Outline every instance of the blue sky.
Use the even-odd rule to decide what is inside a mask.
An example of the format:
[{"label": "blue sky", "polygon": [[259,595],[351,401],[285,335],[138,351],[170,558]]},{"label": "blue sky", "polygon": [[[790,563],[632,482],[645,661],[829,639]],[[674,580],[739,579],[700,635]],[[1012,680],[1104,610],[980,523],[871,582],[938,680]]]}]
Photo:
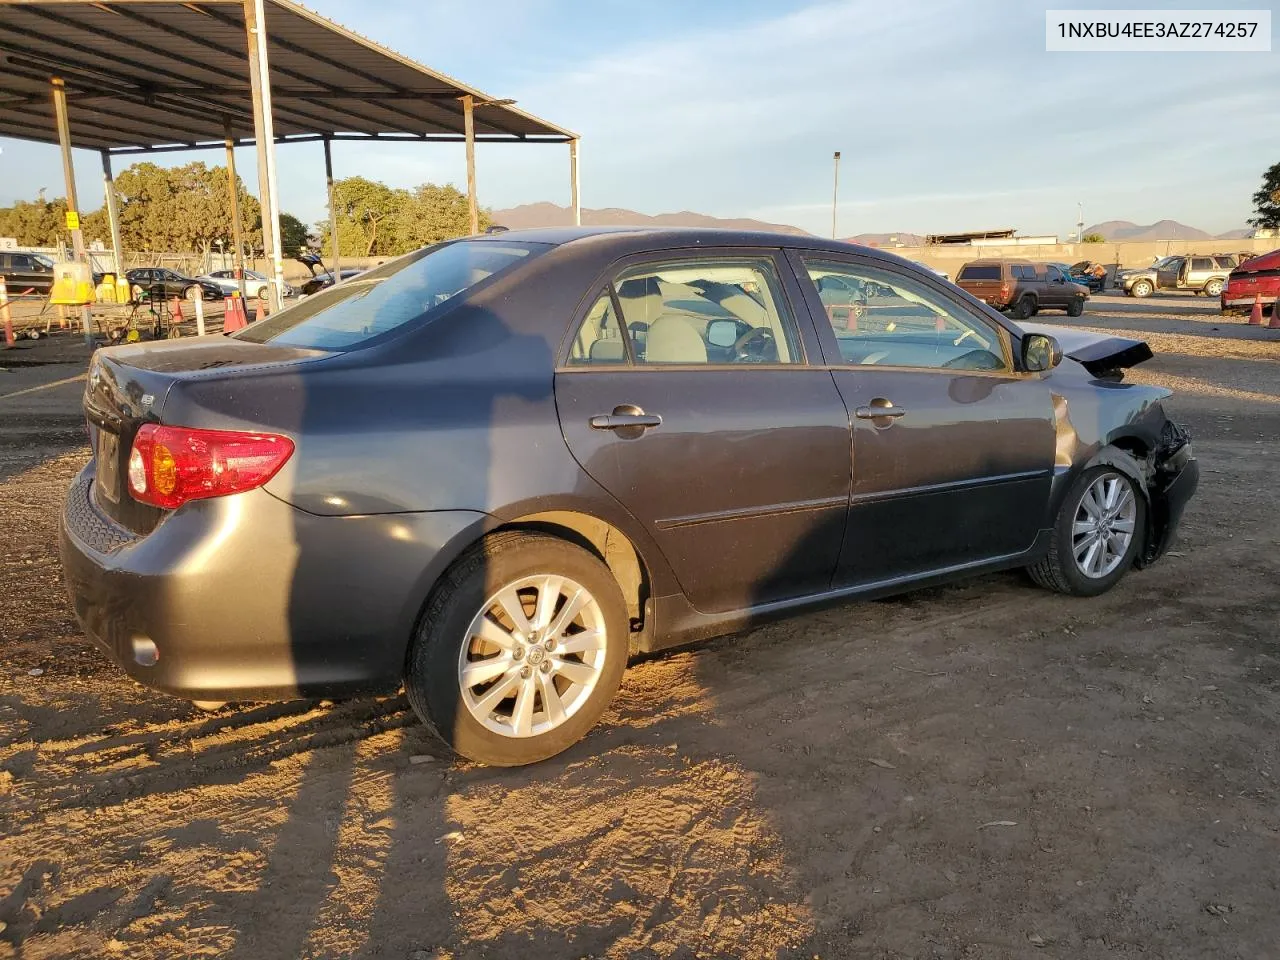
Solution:
[{"label": "blue sky", "polygon": [[[843,0],[310,0],[317,11],[406,55],[581,133],[583,205],[627,207],[650,214],[688,209],[720,216],[753,216],[825,233],[830,229],[831,151],[842,150],[840,232],[938,231],[1011,226],[1025,233],[1066,233],[1074,228],[1077,201],[1084,201],[1086,221],[1175,219],[1216,233],[1243,226],[1263,169],[1280,159],[1280,54],[1052,54],[1044,52],[1044,4],[986,0],[896,2]],[[541,200],[568,203],[568,162],[566,146],[480,146],[477,165],[481,203],[496,208]],[[426,181],[464,183],[465,170],[460,146],[337,143],[335,175],[362,175],[404,187]],[[42,185],[53,196],[63,193],[56,147],[0,139],[0,205],[33,196]],[[282,208],[312,223],[324,216],[323,163],[318,144],[280,147]],[[81,205],[89,210],[102,202],[97,154],[76,153]],[[166,155],[165,162],[223,162],[220,152]],[[254,189],[252,150],[240,151],[239,170]]]}]

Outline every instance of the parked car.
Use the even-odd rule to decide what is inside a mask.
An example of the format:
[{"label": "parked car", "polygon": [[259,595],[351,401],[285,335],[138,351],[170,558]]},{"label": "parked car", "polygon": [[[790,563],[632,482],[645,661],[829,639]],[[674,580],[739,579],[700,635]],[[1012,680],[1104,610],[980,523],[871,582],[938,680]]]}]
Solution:
[{"label": "parked car", "polygon": [[1105,288],[1106,280],[1105,267],[1099,272],[1100,265],[1094,261],[1084,260],[1071,265],[1055,263],[1068,277],[1070,281],[1084,285],[1091,293],[1100,292]]},{"label": "parked car", "polygon": [[167,268],[160,267],[128,269],[125,275],[130,284],[131,292],[135,300],[143,296],[149,296],[162,293],[165,298],[177,296],[190,300],[195,300],[198,289],[205,299],[221,299],[223,295],[221,288],[213,281],[188,277]]},{"label": "parked car", "polygon": [[517,231],[424,247],[227,336],[102,348],[90,364],[84,401],[95,456],[71,485],[61,526],[62,561],[77,620],[111,658],[141,684],[199,701],[334,696],[405,689],[428,730],[456,752],[486,764],[517,765],[556,755],[585,734],[608,706],[632,653],[657,650],[833,600],[873,597],[1004,568],[1026,567],[1041,586],[1072,595],[1096,596],[1166,552],[1199,473],[1185,432],[1164,413],[1165,388],[1123,381],[1123,370],[1152,356],[1145,342],[1069,329],[1022,326],[895,255],[814,237],[728,231],[596,227]]},{"label": "parked car", "polygon": [[1070,317],[1081,316],[1090,291],[1084,286],[1071,281],[1059,266],[1052,264],[1037,264],[1027,260],[985,259],[967,262],[957,274],[956,284],[966,292],[1001,311],[1007,311],[1016,319],[1027,319],[1042,309],[1064,309]]},{"label": "parked car", "polygon": [[[335,283],[331,271],[315,274],[302,285],[300,292],[302,296],[308,296],[330,287]],[[363,268],[345,268],[339,270],[340,277],[343,282],[366,272]]]},{"label": "parked car", "polygon": [[1274,310],[1276,301],[1280,296],[1280,249],[1246,260],[1231,272],[1220,296],[1220,306],[1222,314],[1249,313],[1256,298],[1260,296],[1264,309]]},{"label": "parked car", "polygon": [[[216,285],[224,297],[240,291],[240,284],[233,270],[217,270],[196,279]],[[270,278],[259,272],[252,270],[245,270],[245,295],[250,298],[267,299],[270,293]],[[283,283],[283,297],[294,297],[298,292],[291,284]]]},{"label": "parked car", "polygon": [[4,278],[9,296],[15,297],[27,291],[41,295],[47,295],[52,285],[54,262],[46,256],[36,253],[0,251],[0,275]]},{"label": "parked car", "polygon": [[1228,254],[1200,255],[1195,254],[1187,256],[1171,256],[1163,258],[1148,268],[1120,270],[1116,276],[1116,285],[1129,295],[1140,298],[1148,297],[1157,289],[1187,289],[1199,294],[1216,297],[1220,295],[1230,272],[1237,264],[1237,256]]}]

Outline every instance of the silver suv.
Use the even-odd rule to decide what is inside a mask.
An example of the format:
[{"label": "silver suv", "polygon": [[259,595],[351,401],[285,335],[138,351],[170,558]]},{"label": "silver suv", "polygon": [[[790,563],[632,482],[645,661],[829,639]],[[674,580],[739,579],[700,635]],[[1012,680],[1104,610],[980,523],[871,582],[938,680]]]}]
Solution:
[{"label": "silver suv", "polygon": [[1229,272],[1238,265],[1237,256],[1228,254],[1196,255],[1168,256],[1146,268],[1119,270],[1116,275],[1116,285],[1129,295],[1141,298],[1150,296],[1156,289],[1185,289],[1212,297],[1219,296],[1226,283]]}]

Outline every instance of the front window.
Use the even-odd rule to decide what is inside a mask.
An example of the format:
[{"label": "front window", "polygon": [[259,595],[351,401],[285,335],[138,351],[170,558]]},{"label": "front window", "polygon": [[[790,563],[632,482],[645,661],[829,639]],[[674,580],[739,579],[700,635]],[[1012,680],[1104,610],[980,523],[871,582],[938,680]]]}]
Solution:
[{"label": "front window", "polygon": [[34,262],[37,268],[48,270],[52,270],[54,266],[54,261],[46,256],[39,254],[32,254],[31,258]]},{"label": "front window", "polygon": [[841,359],[848,364],[919,368],[944,368],[959,371],[1007,371],[1009,367],[1000,331],[971,314],[966,308],[915,278],[876,267],[807,259],[805,263],[835,336]]},{"label": "front window", "polygon": [[455,296],[549,249],[549,244],[464,240],[429,247],[404,256],[313,295],[236,334],[237,339],[327,350],[349,350],[421,320]]}]

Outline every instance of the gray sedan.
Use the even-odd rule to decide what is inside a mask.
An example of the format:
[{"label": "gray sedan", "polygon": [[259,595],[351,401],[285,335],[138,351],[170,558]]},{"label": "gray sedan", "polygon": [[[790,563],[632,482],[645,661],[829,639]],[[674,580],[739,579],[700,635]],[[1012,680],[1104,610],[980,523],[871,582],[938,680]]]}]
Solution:
[{"label": "gray sedan", "polygon": [[64,569],[78,623],[125,672],[147,686],[201,702],[387,693],[402,686],[428,730],[456,752],[487,764],[518,765],[554,756],[584,736],[608,706],[631,655],[717,635],[823,603],[879,596],[996,570],[1023,568],[1047,590],[1094,597],[1166,552],[1199,474],[1186,434],[1163,410],[1169,390],[1124,381],[1124,370],[1152,356],[1142,341],[1016,324],[931,273],[891,254],[809,237],[707,230],[569,227],[449,241],[408,255],[303,300],[235,334],[102,349],[93,359],[83,399],[95,455],[69,490],[60,538]]}]

